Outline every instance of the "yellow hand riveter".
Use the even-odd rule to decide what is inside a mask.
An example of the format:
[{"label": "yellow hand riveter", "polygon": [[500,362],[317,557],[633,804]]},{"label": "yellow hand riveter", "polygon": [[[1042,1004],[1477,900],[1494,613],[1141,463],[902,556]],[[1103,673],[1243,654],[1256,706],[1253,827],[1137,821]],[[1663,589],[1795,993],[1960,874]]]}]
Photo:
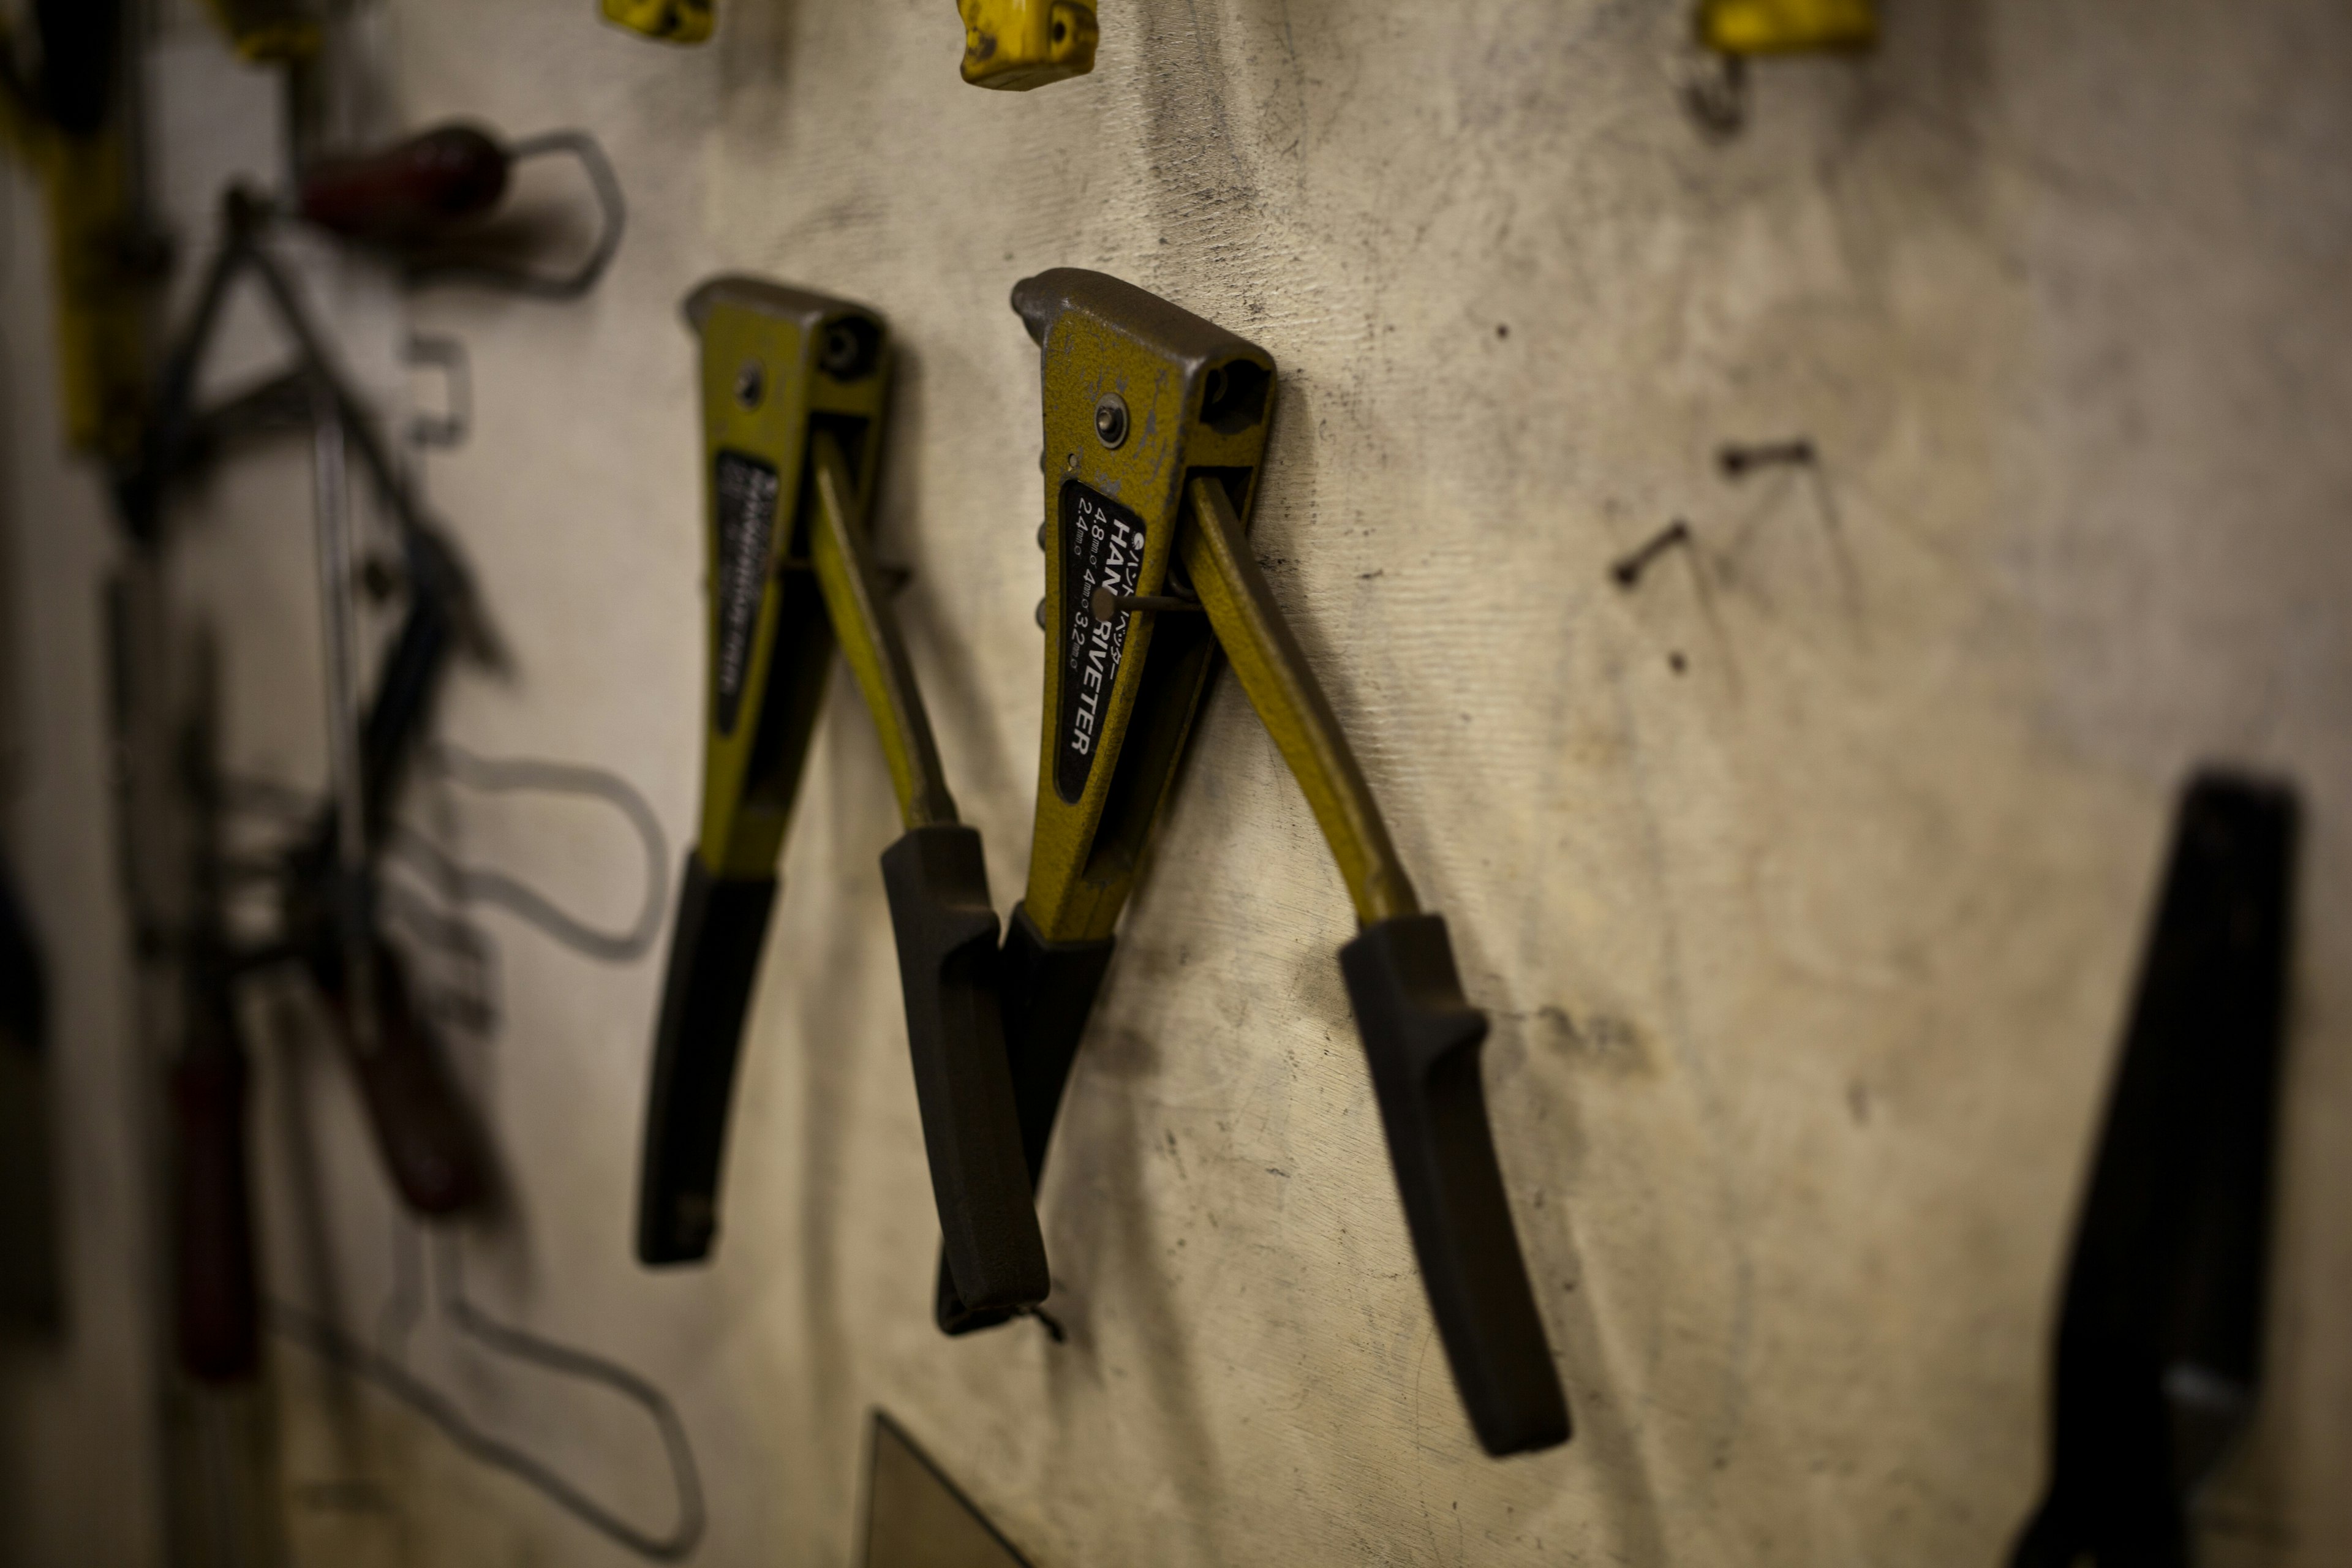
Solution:
[{"label": "yellow hand riveter", "polygon": [[992,1306],[1014,1306],[1045,1293],[1045,1266],[1014,1110],[997,1002],[997,931],[977,831],[960,823],[871,551],[865,522],[881,445],[891,353],[883,319],[860,306],[732,276],[698,288],[685,310],[701,342],[711,609],[701,833],[688,858],[659,1016],[641,1170],[636,1251],[647,1265],[702,1259],[716,1234],[719,1171],[739,1044],[777,886],[775,869],[836,643],[876,721],[906,833],[881,858],[900,963],[918,1094],[947,1255]]},{"label": "yellow hand riveter", "polygon": [[[1441,1336],[1478,1438],[1496,1455],[1549,1447],[1568,1437],[1569,1415],[1517,1245],[1487,1122],[1477,1059],[1486,1021],[1463,996],[1443,919],[1420,910],[1370,790],[1248,545],[1245,523],[1258,490],[1276,373],[1265,350],[1123,281],[1090,271],[1054,269],[1017,285],[1013,303],[1042,349],[1046,505],[1045,701],[1034,848],[1025,897],[1008,926],[1001,972],[1003,1013],[1030,1176],[1038,1174],[1068,1072],[1111,952],[1114,932],[1220,649],[1303,789],[1347,884],[1361,929],[1339,960],[1361,1031],[1411,1234]],[[1010,1314],[972,1300],[951,1255],[938,1279],[936,1315],[950,1334],[986,1326]]]}]

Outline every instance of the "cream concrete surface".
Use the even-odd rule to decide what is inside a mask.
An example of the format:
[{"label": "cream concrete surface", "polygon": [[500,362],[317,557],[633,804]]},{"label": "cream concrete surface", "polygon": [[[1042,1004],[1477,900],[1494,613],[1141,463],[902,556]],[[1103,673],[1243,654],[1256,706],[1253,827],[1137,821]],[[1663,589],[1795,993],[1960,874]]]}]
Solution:
[{"label": "cream concrete surface", "polygon": [[[1027,1324],[950,1343],[928,1321],[935,1235],[876,858],[898,831],[878,747],[845,678],[820,724],[737,1089],[719,1255],[708,1269],[648,1275],[629,1258],[636,1142],[659,959],[599,969],[491,911],[500,1027],[454,1045],[499,1143],[504,1203],[457,1241],[485,1310],[629,1363],[675,1396],[701,1458],[713,1565],[853,1562],[866,1410],[889,1409],[1039,1564],[1932,1564],[2000,1562],[2041,1480],[2046,1348],[2067,1239],[2179,783],[2207,759],[2293,777],[2308,809],[2266,1402],[2201,1517],[2215,1563],[2316,1565],[2352,1557],[2352,1342],[2343,1326],[2351,914],[2348,544],[2352,16],[2335,5],[1894,0],[1874,57],[1761,66],[1743,134],[1710,141],[1678,108],[1688,13],[1677,1],[1110,0],[1096,74],[1026,96],[963,89],[947,0],[725,0],[712,47],[667,50],[594,25],[587,0],[393,0],[384,31],[399,115],[593,130],[630,192],[630,238],[600,291],[572,307],[428,292],[410,321],[467,343],[478,413],[470,444],[423,464],[512,658],[452,684],[440,728],[474,751],[593,761],[649,792],[677,848],[692,834],[703,648],[692,345],[676,305],[709,271],[736,268],[861,298],[890,316],[905,355],[877,526],[953,786],[1009,910],[1024,875],[1038,729],[1037,370],[1006,292],[1048,265],[1108,269],[1256,340],[1283,371],[1255,544],[1493,1026],[1485,1075],[1517,1219],[1579,1427],[1563,1449],[1496,1463],[1470,1440],[1421,1295],[1335,961],[1349,906],[1301,796],[1231,681],[1212,694],[1071,1088],[1040,1200],[1066,1344]],[[282,1346],[273,1357],[285,1536],[295,1562],[604,1563],[626,1558],[398,1410]],[[375,1335],[411,1258],[341,1071],[290,1001],[270,1022],[264,1187],[271,1289]],[[286,453],[201,499],[182,579],[224,628],[240,765],[315,784],[319,693],[301,455]],[[614,1402],[480,1357],[428,1310],[407,1341],[419,1372],[652,1528],[669,1507],[654,1434]],[[625,921],[639,872],[619,829],[588,809],[422,790],[411,816],[598,918]],[[1718,444],[1803,435],[1820,467],[1723,479]],[[1608,564],[1678,516],[1695,540],[1623,592]]]}]

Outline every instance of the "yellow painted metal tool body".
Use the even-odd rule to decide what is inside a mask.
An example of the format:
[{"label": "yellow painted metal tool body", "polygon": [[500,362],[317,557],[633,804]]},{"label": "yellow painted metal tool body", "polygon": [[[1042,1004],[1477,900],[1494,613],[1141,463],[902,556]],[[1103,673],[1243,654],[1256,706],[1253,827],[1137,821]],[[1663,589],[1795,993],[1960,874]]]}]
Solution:
[{"label": "yellow painted metal tool body", "polygon": [[[849,476],[859,529],[879,454],[878,427],[887,390],[890,350],[878,318],[833,301],[749,279],[723,279],[698,289],[686,309],[702,341],[705,473],[712,512],[706,532],[709,590],[710,708],[706,716],[704,790],[698,852],[709,874],[722,878],[772,877],[790,819],[809,740],[826,683],[835,633],[810,557],[814,508],[801,489],[815,432],[850,438],[857,452]],[[835,363],[858,373],[847,380],[824,368],[828,331],[836,342]]]},{"label": "yellow painted metal tool body", "polygon": [[1875,0],[1702,0],[1696,24],[1703,46],[1724,54],[1741,56],[1865,48],[1876,42],[1878,28]]},{"label": "yellow painted metal tool body", "polygon": [[[1190,479],[1213,479],[1240,521],[1248,518],[1273,408],[1274,364],[1262,349],[1127,284],[1096,274],[1060,268],[1025,283],[1018,302],[1043,345],[1047,535],[1045,715],[1027,916],[1048,942],[1077,942],[1108,937],[1116,926],[1214,660],[1215,640],[1202,616],[1122,609],[1105,621],[1092,614],[1098,587],[1124,596],[1160,596],[1170,583]],[[1103,439],[1101,419],[1123,423],[1118,445]]]},{"label": "yellow painted metal tool body", "polygon": [[602,0],[602,15],[610,22],[657,40],[684,45],[699,44],[710,37],[715,23],[715,0]]},{"label": "yellow painted metal tool body", "polygon": [[1094,0],[959,0],[959,12],[965,30],[961,79],[975,86],[1008,90],[1028,90],[1092,71],[1099,29]]}]

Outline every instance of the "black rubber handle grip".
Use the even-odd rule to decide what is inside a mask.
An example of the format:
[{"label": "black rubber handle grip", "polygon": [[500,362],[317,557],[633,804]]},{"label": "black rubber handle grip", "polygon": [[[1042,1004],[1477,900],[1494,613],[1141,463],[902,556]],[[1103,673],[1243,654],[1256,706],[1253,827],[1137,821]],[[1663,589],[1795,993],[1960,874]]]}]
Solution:
[{"label": "black rubber handle grip", "polygon": [[429,1218],[469,1209],[487,1191],[487,1158],[475,1126],[450,1076],[438,1042],[415,1010],[404,966],[392,948],[379,941],[373,948],[373,975],[375,1025],[373,1050],[359,1049],[337,968],[325,995],[339,1017],[378,1147],[399,1193],[410,1208]]},{"label": "black rubber handle grip", "polygon": [[[1077,943],[1049,943],[1039,934],[1022,906],[1016,905],[1007,927],[999,963],[1001,1012],[1026,1169],[1033,1195],[1040,1180],[1051,1133],[1080,1042],[1115,948],[1114,938]],[[935,1319],[943,1333],[959,1335],[1002,1323],[1019,1314],[1010,1310],[975,1309],[965,1300],[943,1252],[935,1279]]]},{"label": "black rubber handle grip", "polygon": [[719,1182],[733,1082],[742,1032],[778,884],[774,878],[736,879],[712,877],[695,853],[687,856],[656,1030],[641,1163],[636,1234],[636,1257],[648,1267],[698,1261],[708,1257],[717,1231]]},{"label": "black rubber handle grip", "polygon": [[186,1041],[169,1079],[173,1126],[173,1242],[175,1336],[181,1367],[190,1377],[211,1384],[252,1378],[258,1363],[258,1307],[247,1142],[247,1061],[238,1038],[231,998],[216,975],[191,975]]},{"label": "black rubber handle grip", "polygon": [[304,220],[348,237],[377,243],[426,238],[487,212],[505,195],[511,169],[507,150],[484,131],[470,125],[455,123],[436,128],[372,153],[322,161],[302,175],[297,206]]},{"label": "black rubber handle grip", "polygon": [[1340,951],[1341,966],[1365,1045],[1410,1231],[1437,1326],[1475,1431],[1486,1452],[1498,1456],[1549,1447],[1569,1438],[1570,1418],[1515,1232],[1488,1124],[1478,1064],[1487,1022],[1463,995],[1443,918],[1426,912],[1375,922]]},{"label": "black rubber handle grip", "polygon": [[946,1258],[971,1302],[985,1309],[1017,1309],[1044,1300],[1051,1283],[1034,1206],[1000,1014],[997,919],[988,893],[980,835],[971,826],[946,822],[911,828],[880,858],[898,952],[913,1070]]}]

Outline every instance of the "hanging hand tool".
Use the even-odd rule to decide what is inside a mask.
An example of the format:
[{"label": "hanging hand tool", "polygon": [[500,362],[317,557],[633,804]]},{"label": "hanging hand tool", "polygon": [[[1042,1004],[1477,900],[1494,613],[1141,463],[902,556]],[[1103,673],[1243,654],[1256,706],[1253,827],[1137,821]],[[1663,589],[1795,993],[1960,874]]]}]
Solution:
[{"label": "hanging hand tool", "polygon": [[441,1216],[471,1208],[487,1189],[487,1156],[435,1039],[418,1013],[400,956],[375,933],[372,873],[392,832],[394,806],[459,633],[453,582],[457,569],[428,533],[406,541],[410,602],[356,739],[361,831],[355,868],[342,805],[331,799],[287,862],[281,949],[301,963],[342,1035],[383,1159],[404,1201],[420,1215]]},{"label": "hanging hand tool", "polygon": [[2012,1568],[2183,1568],[2191,1561],[2189,1503],[2251,1413],[2260,1381],[2277,1104],[2292,940],[2297,803],[2290,790],[2266,782],[2206,773],[2187,790],[2078,1228],[2056,1337],[2049,1489],[2012,1554]]},{"label": "hanging hand tool", "polygon": [[699,44],[710,37],[715,23],[715,0],[602,0],[602,14],[607,21],[657,40],[682,45]]},{"label": "hanging hand tool", "polygon": [[638,1208],[637,1256],[648,1265],[699,1260],[712,1246],[725,1125],[740,1037],[777,885],[775,869],[836,642],[877,723],[906,833],[881,858],[899,958],[916,1084],[945,1245],[961,1280],[989,1307],[1040,1299],[1048,1283],[997,1017],[996,925],[977,832],[957,822],[923,708],[872,557],[866,521],[881,446],[891,354],[883,320],[859,307],[748,279],[720,278],[695,290],[685,311],[701,343],[705,475],[709,481],[709,668],[701,835],[687,859],[656,1039]]},{"label": "hanging hand tool", "polygon": [[964,32],[964,51],[961,70],[964,82],[996,89],[1028,90],[1092,71],[1099,35],[1095,0],[958,0]]},{"label": "hanging hand tool", "polygon": [[[1463,997],[1443,918],[1422,910],[1347,742],[1248,546],[1245,520],[1255,498],[1275,391],[1275,363],[1262,349],[1128,284],[1097,273],[1057,268],[1020,283],[1013,303],[1043,352],[1047,524],[1045,721],[1032,872],[1003,950],[1003,1007],[1027,1158],[1034,1176],[1127,899],[1220,647],[1306,795],[1349,890],[1362,929],[1339,959],[1364,1041],[1407,1220],[1441,1335],[1478,1439],[1496,1455],[1549,1447],[1568,1437],[1569,1417],[1516,1237],[1488,1126],[1477,1061],[1486,1020]],[[997,1320],[964,1295],[951,1258],[940,1278],[939,1317],[950,1333]]]},{"label": "hanging hand tool", "polygon": [[[609,162],[594,139],[577,130],[546,132],[508,144],[479,126],[452,121],[367,153],[320,160],[304,171],[291,206],[304,221],[347,239],[396,254],[411,287],[460,280],[548,299],[574,299],[594,286],[616,252],[625,226],[625,202]],[[600,211],[599,233],[583,259],[567,274],[530,271],[488,247],[478,231],[509,192],[516,164],[550,154],[568,155],[581,164]]]}]

